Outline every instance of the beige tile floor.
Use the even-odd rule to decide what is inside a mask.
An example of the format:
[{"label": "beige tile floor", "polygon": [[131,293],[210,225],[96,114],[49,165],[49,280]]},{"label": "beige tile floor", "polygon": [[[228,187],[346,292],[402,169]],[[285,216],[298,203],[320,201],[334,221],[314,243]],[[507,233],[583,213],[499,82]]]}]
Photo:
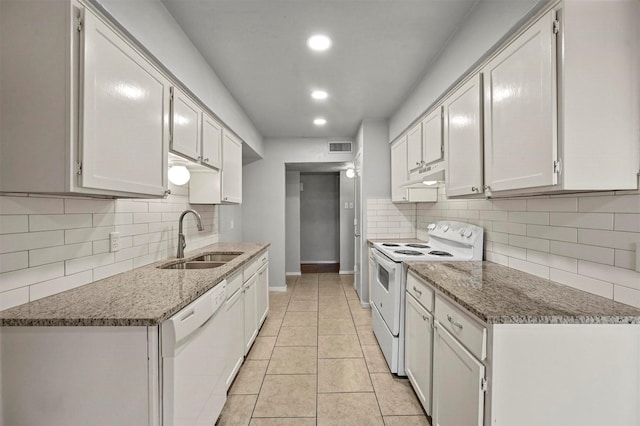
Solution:
[{"label": "beige tile floor", "polygon": [[408,425],[430,425],[408,381],[391,374],[371,330],[370,310],[361,307],[353,287],[353,276],[333,274],[304,274],[299,277],[289,277],[287,292],[270,292],[270,312],[247,358],[229,391],[227,401],[217,425],[345,425]]}]

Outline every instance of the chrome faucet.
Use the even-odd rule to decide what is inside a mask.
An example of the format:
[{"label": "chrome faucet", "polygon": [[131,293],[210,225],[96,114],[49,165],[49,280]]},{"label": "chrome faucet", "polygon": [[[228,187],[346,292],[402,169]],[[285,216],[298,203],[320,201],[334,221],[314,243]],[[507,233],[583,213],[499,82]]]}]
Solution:
[{"label": "chrome faucet", "polygon": [[180,216],[179,221],[178,248],[177,249],[177,258],[184,258],[184,249],[186,246],[185,237],[183,233],[183,220],[184,216],[188,213],[192,213],[196,216],[197,222],[197,227],[199,231],[203,231],[204,227],[202,224],[201,218],[198,212],[192,209],[185,210]]}]

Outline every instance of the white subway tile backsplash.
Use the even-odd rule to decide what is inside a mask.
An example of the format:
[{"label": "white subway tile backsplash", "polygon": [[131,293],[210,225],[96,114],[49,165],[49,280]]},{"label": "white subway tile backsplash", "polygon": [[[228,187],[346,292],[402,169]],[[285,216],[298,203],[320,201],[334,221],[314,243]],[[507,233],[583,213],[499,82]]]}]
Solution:
[{"label": "white subway tile backsplash", "polygon": [[115,227],[111,226],[107,226],[101,227],[79,229],[64,230],[64,244],[71,244],[89,241],[93,241],[100,240],[109,239],[109,234],[115,230]]},{"label": "white subway tile backsplash", "polygon": [[494,210],[511,211],[526,211],[526,200],[522,199],[516,200],[493,200],[493,205]]},{"label": "white subway tile backsplash", "polygon": [[0,293],[0,310],[6,309],[26,303],[29,301],[29,287],[23,287],[8,291]]},{"label": "white subway tile backsplash", "polygon": [[118,262],[129,259],[142,256],[147,255],[149,251],[147,245],[143,245],[124,249],[122,249],[115,253],[115,261]]},{"label": "white subway tile backsplash", "polygon": [[615,252],[614,249],[609,248],[570,243],[555,241],[550,241],[550,251],[551,253],[573,258],[586,260],[613,265]]},{"label": "white subway tile backsplash", "polygon": [[92,227],[92,218],[91,214],[62,214],[58,215],[29,215],[29,231],[33,232],[38,231],[59,230],[81,228],[88,228]]},{"label": "white subway tile backsplash", "polygon": [[519,247],[545,252],[549,252],[550,242],[549,240],[545,239],[515,235],[509,234],[509,245]]},{"label": "white subway tile backsplash", "polygon": [[[92,242],[93,246],[93,254],[99,254],[107,252],[109,252],[110,248],[110,244],[109,240],[100,240],[98,241],[94,241]],[[119,242],[122,243],[122,240]]]},{"label": "white subway tile backsplash", "polygon": [[508,221],[511,222],[528,224],[549,225],[549,212],[526,212],[510,211],[508,217]]},{"label": "white subway tile backsplash", "polygon": [[143,202],[138,202],[130,200],[117,200],[115,207],[115,212],[120,213],[148,212],[149,208],[148,205],[150,204]]},{"label": "white subway tile backsplash", "polygon": [[145,223],[160,222],[162,221],[162,217],[161,213],[134,213],[133,216],[133,223],[138,224]]},{"label": "white subway tile backsplash", "polygon": [[505,255],[499,254],[495,252],[487,252],[486,255],[486,260],[499,264],[506,266],[508,266],[509,261],[509,257]]},{"label": "white subway tile backsplash", "polygon": [[0,274],[0,292],[11,290],[18,288],[64,276],[64,262],[53,263],[41,266],[28,268]]},{"label": "white subway tile backsplash", "polygon": [[2,215],[0,218],[0,234],[24,233],[29,231],[28,226],[28,215]]},{"label": "white subway tile backsplash", "polygon": [[65,214],[82,213],[113,213],[115,210],[115,200],[100,200],[92,199],[70,198],[66,198],[64,201]]},{"label": "white subway tile backsplash", "polygon": [[103,214],[93,214],[93,227],[100,227],[107,226],[122,225],[133,224],[133,213],[107,213]]},{"label": "white subway tile backsplash", "polygon": [[526,260],[527,256],[527,250],[523,248],[518,247],[506,244],[497,243],[493,243],[492,248],[493,252],[499,254],[512,258],[518,258],[516,259]]},{"label": "white subway tile backsplash", "polygon": [[67,275],[69,275],[114,263],[115,259],[115,254],[110,252],[96,255],[88,256],[65,261],[65,271]]},{"label": "white subway tile backsplash", "polygon": [[612,283],[586,277],[581,275],[576,274],[552,268],[550,270],[550,278],[551,280],[562,284],[608,298],[613,299],[614,286]]},{"label": "white subway tile backsplash", "polygon": [[538,225],[526,225],[526,235],[539,238],[577,243],[577,229],[573,228]]},{"label": "white subway tile backsplash", "polygon": [[479,210],[479,218],[485,220],[497,221],[508,222],[508,211],[496,210]]},{"label": "white subway tile backsplash", "polygon": [[133,261],[130,259],[126,260],[115,263],[101,267],[95,268],[93,271],[93,277],[95,281],[102,279],[121,273],[128,271],[133,269]]},{"label": "white subway tile backsplash", "polygon": [[592,229],[613,230],[614,216],[615,215],[606,213],[550,213],[550,224],[563,227],[586,228]]},{"label": "white subway tile backsplash", "polygon": [[60,214],[64,213],[64,204],[63,199],[59,198],[37,197],[28,197],[24,196],[20,197],[14,196],[0,196],[0,214],[4,215],[27,214]]},{"label": "white subway tile backsplash", "polygon": [[615,196],[605,196],[583,197],[579,198],[578,211],[583,212],[597,212],[620,213],[636,213],[640,212],[640,195],[617,195]]},{"label": "white subway tile backsplash", "polygon": [[577,212],[578,206],[578,199],[574,197],[575,198],[546,198],[526,199],[526,205],[527,211],[554,212]]},{"label": "white subway tile backsplash", "polygon": [[609,231],[586,229],[579,229],[578,234],[578,243],[585,244],[628,250],[635,250],[635,244],[640,243],[640,233]]},{"label": "white subway tile backsplash", "polygon": [[72,275],[69,275],[41,283],[32,285],[29,288],[29,293],[30,301],[32,301],[81,286],[89,283],[93,281],[93,272],[91,270]]},{"label": "white subway tile backsplash", "polygon": [[640,290],[640,273],[636,271],[599,264],[580,260],[578,263],[578,273],[581,275],[608,281],[620,285]]},{"label": "white subway tile backsplash", "polygon": [[536,263],[533,263],[518,259],[514,258],[509,258],[507,266],[530,274],[538,276],[545,279],[549,279],[550,269],[548,266],[541,265]]},{"label": "white subway tile backsplash", "polygon": [[530,262],[570,272],[577,273],[577,265],[578,263],[577,259],[571,258],[533,250],[527,250],[526,255],[527,262]]},{"label": "white subway tile backsplash", "polygon": [[93,245],[91,242],[87,242],[47,248],[31,250],[29,252],[29,265],[30,267],[67,260],[91,255],[93,252]]},{"label": "white subway tile backsplash", "polygon": [[621,286],[615,286],[614,291],[614,295],[613,299],[616,301],[640,308],[640,291]]},{"label": "white subway tile backsplash", "polygon": [[13,252],[0,255],[0,273],[7,272],[27,268],[29,260],[28,251],[21,251],[17,252]]},{"label": "white subway tile backsplash", "polygon": [[614,263],[616,267],[618,267],[635,270],[635,264],[636,263],[635,252],[633,251],[629,251],[625,250],[615,249],[615,261]]},{"label": "white subway tile backsplash", "polygon": [[615,214],[614,223],[614,230],[619,231],[640,232],[640,214]]},{"label": "white subway tile backsplash", "polygon": [[58,231],[35,232],[0,235],[0,253],[5,253],[55,246],[64,245],[64,231]]},{"label": "white subway tile backsplash", "polygon": [[492,222],[492,230],[496,231],[510,234],[523,235],[527,235],[527,225],[525,224],[517,223],[505,222],[499,221],[501,222]]}]

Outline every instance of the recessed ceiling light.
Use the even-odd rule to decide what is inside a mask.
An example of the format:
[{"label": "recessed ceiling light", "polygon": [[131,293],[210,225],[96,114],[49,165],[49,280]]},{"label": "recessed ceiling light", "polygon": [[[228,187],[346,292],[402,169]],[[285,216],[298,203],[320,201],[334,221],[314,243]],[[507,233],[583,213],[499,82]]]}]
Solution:
[{"label": "recessed ceiling light", "polygon": [[318,100],[323,100],[327,98],[328,97],[328,93],[326,91],[320,90],[313,90],[311,94],[312,98]]},{"label": "recessed ceiling light", "polygon": [[315,118],[313,122],[315,125],[320,126],[321,126],[326,124],[326,119],[322,118]]},{"label": "recessed ceiling light", "polygon": [[321,34],[313,35],[307,39],[307,44],[310,49],[318,51],[322,51],[326,50],[330,48],[332,44],[332,40],[328,36]]}]

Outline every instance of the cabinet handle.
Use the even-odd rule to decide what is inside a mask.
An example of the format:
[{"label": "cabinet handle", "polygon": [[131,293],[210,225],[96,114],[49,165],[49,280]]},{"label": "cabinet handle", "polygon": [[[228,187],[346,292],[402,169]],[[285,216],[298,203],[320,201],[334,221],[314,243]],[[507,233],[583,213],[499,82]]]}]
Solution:
[{"label": "cabinet handle", "polygon": [[209,162],[209,158],[205,158],[204,160],[205,162]]},{"label": "cabinet handle", "polygon": [[164,193],[165,197],[169,195],[170,193],[171,195],[171,190],[169,189],[165,190]]},{"label": "cabinet handle", "polygon": [[447,319],[453,326],[457,327],[461,330],[463,329],[463,325],[462,324],[457,322],[454,320],[453,319],[451,315],[447,314]]},{"label": "cabinet handle", "polygon": [[423,320],[426,321],[428,320],[428,317],[424,315],[422,315]]},{"label": "cabinet handle", "polygon": [[417,166],[421,165],[421,162],[416,162],[416,165],[419,165]]},{"label": "cabinet handle", "polygon": [[479,189],[477,187],[473,186],[471,189],[472,192],[479,192]]},{"label": "cabinet handle", "polygon": [[483,188],[485,191],[491,191],[491,189],[489,185],[484,185]]},{"label": "cabinet handle", "polygon": [[413,286],[413,290],[421,296],[422,295],[422,291],[417,288],[415,287],[417,286]]}]

